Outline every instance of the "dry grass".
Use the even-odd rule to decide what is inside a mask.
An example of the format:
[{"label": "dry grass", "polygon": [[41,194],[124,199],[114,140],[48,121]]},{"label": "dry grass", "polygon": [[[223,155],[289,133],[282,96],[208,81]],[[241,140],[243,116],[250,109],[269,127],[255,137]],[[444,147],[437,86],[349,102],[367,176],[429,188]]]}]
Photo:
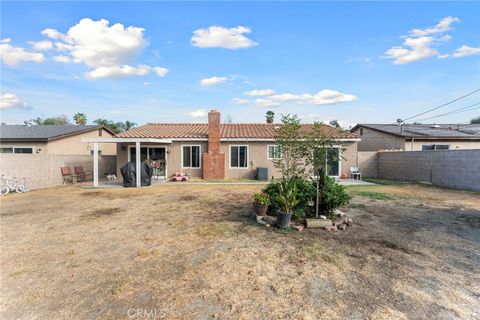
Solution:
[{"label": "dry grass", "polygon": [[63,319],[126,319],[128,309],[156,310],[163,319],[374,319],[479,319],[480,277],[477,272],[480,261],[480,211],[479,194],[407,184],[349,188],[355,199],[343,210],[354,220],[354,227],[346,232],[329,233],[317,230],[279,232],[259,226],[250,217],[252,193],[261,190],[261,185],[220,185],[176,184],[137,189],[84,189],[68,186],[1,198],[0,228],[1,234],[0,267],[2,279],[0,302],[0,319]]}]

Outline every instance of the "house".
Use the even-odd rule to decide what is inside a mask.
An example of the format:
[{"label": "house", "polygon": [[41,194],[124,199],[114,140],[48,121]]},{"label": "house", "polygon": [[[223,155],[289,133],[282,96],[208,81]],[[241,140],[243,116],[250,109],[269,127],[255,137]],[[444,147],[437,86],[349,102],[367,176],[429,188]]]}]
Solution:
[{"label": "house", "polygon": [[[35,125],[31,126],[23,125],[2,125],[0,127],[0,173],[9,178],[15,177],[21,180],[25,177],[29,178],[29,189],[38,189],[61,185],[63,181],[60,171],[61,167],[67,167],[83,166],[86,171],[90,171],[93,166],[93,150],[90,145],[84,143],[83,139],[104,138],[113,137],[114,133],[102,126],[96,125]],[[115,172],[116,164],[116,149],[114,144],[99,144],[97,158],[98,172],[102,174]]]},{"label": "house", "polygon": [[[97,125],[10,125],[2,124],[0,127],[0,153],[19,154],[47,154],[70,155],[90,155],[93,151],[83,141],[84,138],[102,137],[113,137],[114,133],[103,126]],[[116,155],[116,148],[110,144],[101,145],[100,153],[106,155]]]},{"label": "house", "polygon": [[480,125],[476,124],[459,125],[457,124],[404,124],[400,125],[396,124],[358,124],[350,130],[362,138],[358,145],[358,151],[400,150],[409,151],[432,150],[443,150],[447,149],[451,150],[462,149],[480,149]]},{"label": "house", "polygon": [[[273,159],[280,156],[279,148],[275,144],[275,134],[277,125],[273,124],[248,123],[240,124],[221,124],[220,112],[213,110],[208,115],[208,123],[183,123],[179,124],[165,123],[150,123],[119,134],[111,139],[86,139],[85,142],[92,143],[109,142],[117,144],[117,173],[120,177],[120,169],[126,162],[135,161],[138,157],[142,161],[149,159],[155,162],[161,169],[160,175],[169,178],[176,173],[180,172],[187,173],[194,177],[208,179],[255,179],[258,168],[267,168],[269,177],[280,178],[280,174],[273,165]],[[349,132],[344,132],[324,124],[323,128],[326,134],[335,139],[337,143],[331,150],[332,154],[341,154],[340,158],[328,162],[328,174],[339,178],[342,174],[349,175],[350,167],[357,165],[357,144],[359,139],[356,135]],[[307,130],[310,125],[303,125]]]}]

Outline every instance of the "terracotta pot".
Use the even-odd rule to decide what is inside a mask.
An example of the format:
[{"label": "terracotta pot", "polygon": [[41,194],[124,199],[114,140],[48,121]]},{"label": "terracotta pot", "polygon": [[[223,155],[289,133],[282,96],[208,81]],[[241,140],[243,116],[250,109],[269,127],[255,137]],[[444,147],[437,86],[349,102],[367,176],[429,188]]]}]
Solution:
[{"label": "terracotta pot", "polygon": [[268,208],[268,205],[263,205],[254,203],[253,205],[253,209],[256,215],[259,216],[265,216],[267,212]]}]

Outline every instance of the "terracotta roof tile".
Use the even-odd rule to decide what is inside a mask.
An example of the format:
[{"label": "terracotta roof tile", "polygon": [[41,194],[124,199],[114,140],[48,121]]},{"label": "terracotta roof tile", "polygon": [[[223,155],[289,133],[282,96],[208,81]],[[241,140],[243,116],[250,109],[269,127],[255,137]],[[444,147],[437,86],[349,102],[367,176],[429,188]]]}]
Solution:
[{"label": "terracotta roof tile", "polygon": [[[150,123],[145,125],[131,129],[129,131],[118,134],[117,137],[145,138],[168,138],[177,139],[186,138],[190,139],[199,138],[208,139],[208,123],[197,124],[189,123],[178,124],[172,123]],[[221,124],[221,138],[261,139],[271,139],[275,137],[275,127],[280,126],[277,124]],[[343,132],[337,129],[327,125],[322,125],[326,134],[333,138],[358,138],[355,134],[348,132]],[[309,124],[305,124],[301,126],[305,130],[311,129],[313,125]]]}]

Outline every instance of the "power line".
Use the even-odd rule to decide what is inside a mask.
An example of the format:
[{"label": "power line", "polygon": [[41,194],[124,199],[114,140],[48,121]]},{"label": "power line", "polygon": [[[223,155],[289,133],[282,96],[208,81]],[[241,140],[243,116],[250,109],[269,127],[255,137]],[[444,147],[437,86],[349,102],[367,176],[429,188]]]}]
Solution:
[{"label": "power line", "polygon": [[[473,110],[480,109],[480,107],[472,108],[478,105],[480,105],[480,101],[479,103],[477,103],[464,107],[454,110],[444,113],[430,117],[426,118],[419,119],[418,121],[423,121],[435,118],[453,114],[460,113]],[[472,109],[469,109],[470,108]]]},{"label": "power line", "polygon": [[402,120],[402,122],[412,119],[438,109],[453,103],[459,100],[469,96],[476,93],[480,91],[480,89],[477,89],[467,94],[457,98],[453,100],[441,105],[434,108],[430,109],[426,111],[413,116]]}]

